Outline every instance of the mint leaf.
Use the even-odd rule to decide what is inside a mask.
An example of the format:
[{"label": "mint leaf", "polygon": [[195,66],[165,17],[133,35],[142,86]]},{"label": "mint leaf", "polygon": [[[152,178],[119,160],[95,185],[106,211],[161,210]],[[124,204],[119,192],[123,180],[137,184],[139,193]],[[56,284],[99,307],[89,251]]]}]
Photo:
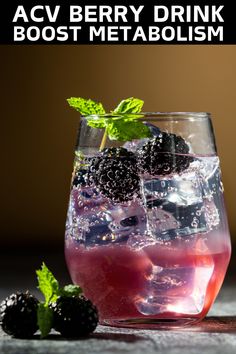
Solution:
[{"label": "mint leaf", "polygon": [[128,120],[126,121],[122,119],[118,120],[114,120],[109,124],[107,129],[108,135],[110,140],[127,141],[129,141],[135,139],[139,139],[146,138],[151,136],[150,129],[141,122],[132,120]]},{"label": "mint leaf", "polygon": [[46,307],[44,303],[40,303],[38,306],[37,313],[37,321],[41,334],[41,338],[45,338],[50,332],[53,324],[53,310],[47,306]]},{"label": "mint leaf", "polygon": [[87,121],[87,123],[90,127],[95,128],[101,129],[106,127],[106,119],[102,117],[98,117],[90,118],[88,116]]},{"label": "mint leaf", "polygon": [[47,305],[51,302],[55,302],[57,299],[59,295],[59,287],[58,282],[53,275],[49,270],[45,264],[44,262],[41,269],[36,271],[36,272],[38,279],[38,287],[44,296],[45,298],[45,304]]},{"label": "mint leaf", "polygon": [[133,113],[137,113],[141,112],[144,102],[143,100],[137,98],[131,97],[121,101],[118,105],[113,112],[116,113],[126,114]]},{"label": "mint leaf", "polygon": [[78,296],[82,293],[82,289],[79,286],[70,284],[65,286],[61,289],[60,290],[60,294],[64,296],[70,297],[71,296]]},{"label": "mint leaf", "polygon": [[75,151],[75,154],[78,159],[82,161],[84,160],[84,153],[83,155],[82,151],[78,150],[79,151]]},{"label": "mint leaf", "polygon": [[80,97],[76,98],[77,97],[72,97],[68,99],[67,100],[67,101],[71,107],[80,112],[81,115],[103,114],[105,114],[105,111],[102,104],[94,101],[90,99],[85,99]]},{"label": "mint leaf", "polygon": [[134,97],[130,97],[120,102],[113,112],[113,114],[121,114],[125,116],[121,119],[114,118],[108,122],[107,128],[107,132],[110,140],[127,141],[134,139],[138,139],[150,137],[150,131],[147,126],[137,120],[139,118],[144,116],[142,114],[136,115],[141,112],[144,102],[143,100]]}]

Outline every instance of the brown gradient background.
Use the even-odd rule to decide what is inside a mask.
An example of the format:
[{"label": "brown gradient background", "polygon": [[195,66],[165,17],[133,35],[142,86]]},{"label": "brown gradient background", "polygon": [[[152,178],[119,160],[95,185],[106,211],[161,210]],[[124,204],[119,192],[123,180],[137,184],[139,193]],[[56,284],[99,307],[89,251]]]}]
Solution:
[{"label": "brown gradient background", "polygon": [[227,206],[232,237],[236,239],[236,184],[235,180],[236,170],[236,156],[235,152],[236,134],[236,46],[78,46],[1,46],[1,154],[1,247],[50,246],[63,246],[64,229],[73,159],[73,150],[75,145],[79,115],[68,107],[65,98],[72,96],[88,97],[102,101],[107,109],[113,108],[123,97],[136,96],[145,100],[145,111],[207,111],[212,113],[218,149],[221,161]]}]

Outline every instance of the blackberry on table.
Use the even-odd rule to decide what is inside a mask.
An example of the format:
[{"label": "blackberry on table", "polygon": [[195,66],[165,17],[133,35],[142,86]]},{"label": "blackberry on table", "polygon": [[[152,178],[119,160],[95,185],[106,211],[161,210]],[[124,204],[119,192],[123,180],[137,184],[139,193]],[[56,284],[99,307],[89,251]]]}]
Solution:
[{"label": "blackberry on table", "polygon": [[37,316],[38,300],[32,295],[28,292],[23,293],[19,292],[11,295],[1,302],[0,311],[3,331],[12,336],[18,338],[31,338],[38,328],[37,321]]},{"label": "blackberry on table", "polygon": [[155,137],[147,141],[138,151],[138,167],[141,172],[148,173],[152,175],[166,175],[172,173],[179,173],[183,171],[188,168],[193,159],[189,154],[189,147],[185,140],[180,136],[170,133],[162,132],[159,137]]},{"label": "blackberry on table", "polygon": [[137,161],[134,153],[124,148],[120,147],[121,148],[107,148],[103,150],[100,155],[92,159],[89,167],[88,178],[98,189],[102,194],[116,202],[124,202],[132,199],[135,193],[138,193],[139,189],[139,179],[137,165]]},{"label": "blackberry on table", "polygon": [[53,325],[54,329],[61,333],[62,336],[70,338],[83,337],[88,335],[94,331],[98,323],[98,312],[96,308],[91,301],[87,299],[83,296],[74,296],[70,297],[60,296],[55,303],[52,304],[51,307],[54,313],[54,323]]}]

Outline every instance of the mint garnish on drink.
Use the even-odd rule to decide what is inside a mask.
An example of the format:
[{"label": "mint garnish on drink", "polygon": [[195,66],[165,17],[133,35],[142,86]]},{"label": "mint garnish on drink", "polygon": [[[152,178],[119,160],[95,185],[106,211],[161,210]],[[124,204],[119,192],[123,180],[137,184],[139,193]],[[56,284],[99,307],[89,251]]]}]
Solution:
[{"label": "mint garnish on drink", "polygon": [[87,116],[87,123],[90,127],[100,129],[105,129],[104,135],[101,143],[100,150],[105,146],[107,135],[110,140],[125,141],[129,141],[135,139],[139,139],[146,138],[151,136],[150,129],[138,119],[143,117],[141,112],[144,102],[137,98],[131,97],[121,101],[115,109],[108,114],[106,114],[102,104],[89,99],[78,98],[72,97],[67,100],[70,106],[79,111],[81,115]]},{"label": "mint garnish on drink", "polygon": [[116,113],[128,114],[133,113],[133,114],[141,112],[144,102],[143,100],[136,98],[131,97],[131,98],[126,99],[121,101],[118,105],[113,112]]},{"label": "mint garnish on drink", "polygon": [[78,97],[79,98],[73,97],[68,99],[67,100],[67,101],[71,107],[72,107],[78,111],[83,115],[100,114],[105,114],[105,111],[102,104],[94,101],[90,99],[86,99]]},{"label": "mint garnish on drink", "polygon": [[109,137],[110,141],[111,140],[130,141],[134,139],[138,139],[145,138],[150,136],[150,132],[149,128],[142,123],[133,119],[124,119],[124,121],[120,120],[114,120],[109,123],[107,129],[107,133]]},{"label": "mint garnish on drink", "polygon": [[[67,101],[71,107],[80,112],[80,114],[84,116],[93,115],[102,115],[106,114],[105,110],[103,107],[102,103],[96,102],[90,99],[86,99],[78,97],[78,98],[74,97],[70,97],[72,98],[67,99]],[[99,119],[88,119],[88,125],[92,127],[93,128],[106,128],[105,119],[101,117],[97,118]]]}]

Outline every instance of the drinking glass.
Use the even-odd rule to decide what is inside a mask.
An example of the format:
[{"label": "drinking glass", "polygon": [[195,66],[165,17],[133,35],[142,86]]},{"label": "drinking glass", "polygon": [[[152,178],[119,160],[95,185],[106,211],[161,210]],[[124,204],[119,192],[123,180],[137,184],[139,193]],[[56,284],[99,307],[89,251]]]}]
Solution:
[{"label": "drinking glass", "polygon": [[[116,115],[94,115],[81,117],[75,157],[65,235],[65,253],[68,269],[73,282],[82,286],[85,295],[98,307],[100,324],[124,327],[143,328],[163,328],[178,327],[191,324],[204,318],[218,294],[226,272],[231,253],[230,238],[224,202],[221,175],[210,114],[198,112],[169,112],[167,113],[143,113],[136,116]],[[118,127],[132,118],[132,124],[141,124],[148,133],[148,137],[130,139],[119,141],[109,137],[109,133],[95,124],[102,118],[116,123]]]}]

